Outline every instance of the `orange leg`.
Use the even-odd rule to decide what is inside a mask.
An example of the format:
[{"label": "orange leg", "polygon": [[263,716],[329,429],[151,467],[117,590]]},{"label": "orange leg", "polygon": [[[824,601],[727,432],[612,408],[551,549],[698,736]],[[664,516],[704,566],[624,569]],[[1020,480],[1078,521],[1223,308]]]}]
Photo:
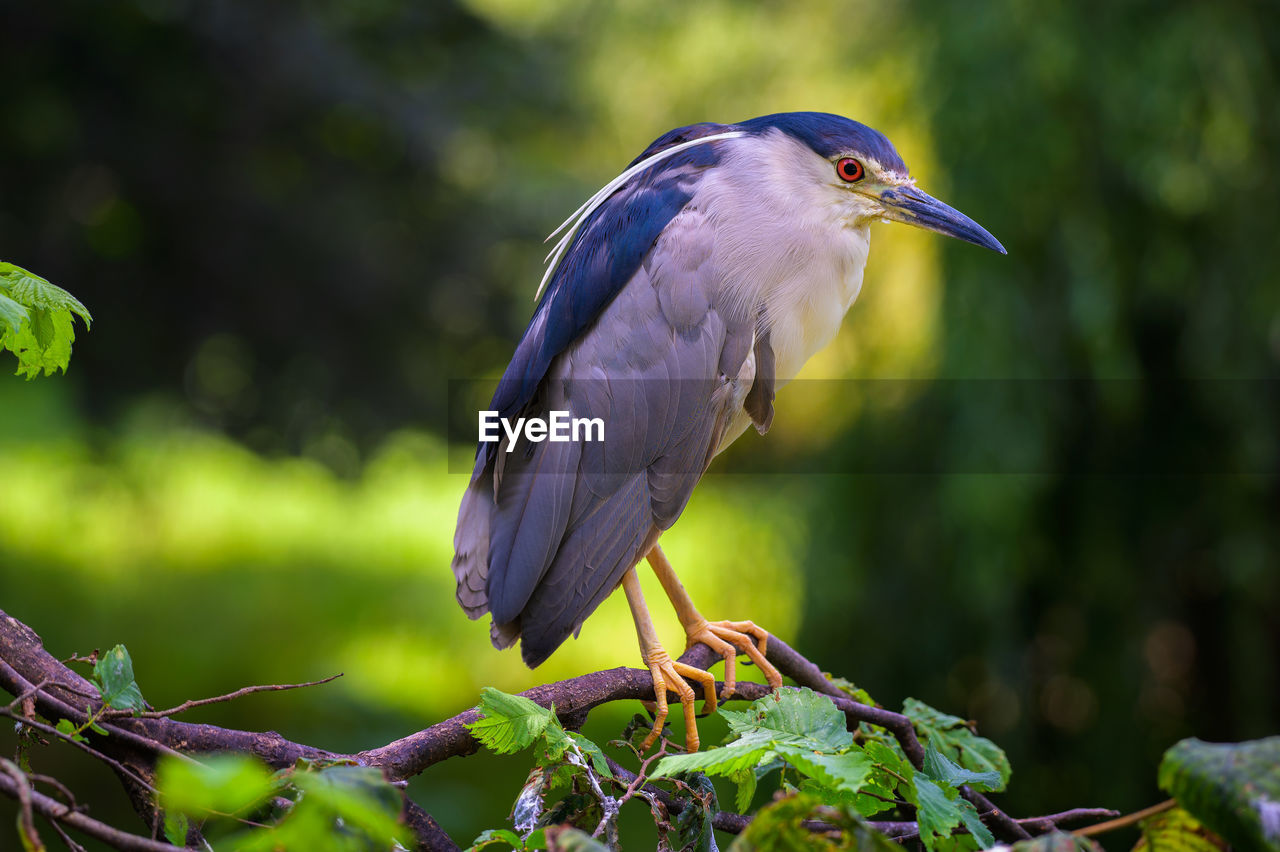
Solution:
[{"label": "orange leg", "polygon": [[716,699],[714,678],[707,672],[672,660],[658,639],[644,600],[637,574],[634,567],[624,575],[622,583],[637,630],[642,657],[652,676],[657,707],[653,729],[642,744],[641,751],[647,750],[660,736],[668,715],[667,690],[675,692],[683,709],[686,725],[686,746],[689,752],[698,751],[699,743],[694,710],[695,693],[683,678],[688,677],[702,684],[708,706],[714,709]]},{"label": "orange leg", "polygon": [[[735,664],[737,653],[742,652],[761,670],[770,686],[775,689],[782,686],[782,677],[775,667],[766,660],[768,632],[749,621],[724,621],[708,623],[697,610],[660,547],[656,544],[647,555],[647,559],[667,594],[688,637],[687,648],[701,641],[723,657],[725,662],[725,699],[732,695],[736,687]],[[709,702],[709,710],[714,710],[714,702]]]}]

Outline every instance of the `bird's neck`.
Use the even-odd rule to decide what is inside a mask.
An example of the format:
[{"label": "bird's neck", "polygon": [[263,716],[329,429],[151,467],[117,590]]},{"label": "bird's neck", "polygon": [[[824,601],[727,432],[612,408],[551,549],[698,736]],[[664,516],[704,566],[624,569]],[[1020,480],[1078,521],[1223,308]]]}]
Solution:
[{"label": "bird's neck", "polygon": [[768,151],[757,147],[729,153],[725,165],[701,185],[693,202],[708,212],[716,228],[716,266],[735,299],[758,315],[769,328],[779,385],[794,377],[807,360],[832,340],[860,290],[869,249],[869,226],[842,221],[831,194],[823,191],[812,154],[781,133],[768,141]]}]

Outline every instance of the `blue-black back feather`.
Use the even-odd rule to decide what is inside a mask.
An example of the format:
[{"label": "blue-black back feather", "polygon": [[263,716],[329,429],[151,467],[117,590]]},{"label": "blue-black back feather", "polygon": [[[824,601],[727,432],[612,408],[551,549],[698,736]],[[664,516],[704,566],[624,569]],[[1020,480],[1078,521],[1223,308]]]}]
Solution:
[{"label": "blue-black back feather", "polygon": [[[624,185],[591,214],[579,230],[538,305],[537,310],[499,384],[489,407],[505,417],[516,417],[533,398],[552,361],[583,333],[632,276],[667,224],[682,210],[692,196],[691,170],[699,171],[717,164],[720,155],[714,143],[692,147],[659,162]],[[733,129],[724,125],[703,123],[671,131],[653,142],[631,165],[679,143]],[[482,445],[493,451],[497,444]]]}]

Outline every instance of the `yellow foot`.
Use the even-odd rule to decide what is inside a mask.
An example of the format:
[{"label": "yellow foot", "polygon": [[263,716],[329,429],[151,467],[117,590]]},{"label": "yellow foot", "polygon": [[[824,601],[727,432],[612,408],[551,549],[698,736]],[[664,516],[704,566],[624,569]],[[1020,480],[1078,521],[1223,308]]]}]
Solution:
[{"label": "yellow foot", "polygon": [[734,694],[736,686],[735,662],[738,652],[745,653],[764,675],[770,687],[776,689],[782,687],[782,677],[775,667],[766,660],[768,632],[749,621],[723,621],[710,623],[700,619],[687,630],[688,648],[698,643],[704,643],[725,660],[725,689],[721,699],[726,700]]},{"label": "yellow foot", "polygon": [[688,677],[698,682],[703,686],[708,713],[716,709],[715,681],[711,674],[703,670],[672,660],[669,655],[659,644],[645,654],[645,661],[652,675],[656,700],[655,720],[651,731],[641,745],[641,751],[647,751],[662,733],[668,714],[667,690],[676,694],[683,709],[686,726],[686,748],[690,753],[699,750],[699,740],[695,718],[694,704],[696,697],[692,688],[683,679]]}]

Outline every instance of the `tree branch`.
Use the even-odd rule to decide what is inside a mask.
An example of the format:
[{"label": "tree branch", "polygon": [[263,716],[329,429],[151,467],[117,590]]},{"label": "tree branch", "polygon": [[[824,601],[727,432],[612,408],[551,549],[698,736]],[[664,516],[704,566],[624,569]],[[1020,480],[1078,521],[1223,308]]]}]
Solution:
[{"label": "tree branch", "polygon": [[[466,726],[480,717],[473,709],[385,745],[349,756],[290,741],[273,732],[257,733],[173,720],[174,713],[251,693],[296,687],[295,685],[250,687],[216,698],[185,702],[170,710],[127,716],[105,713],[99,723],[110,732],[105,738],[86,730],[95,754],[113,765],[131,793],[136,809],[149,825],[156,819],[153,790],[155,758],[164,753],[190,759],[189,755],[225,751],[251,754],[277,770],[293,765],[300,758],[323,761],[350,760],[380,768],[388,781],[401,782],[448,758],[475,752],[479,745]],[[32,713],[82,722],[102,707],[96,688],[44,649],[38,634],[0,610],[0,687],[18,697],[3,713],[48,733],[48,727],[24,717]],[[553,705],[567,727],[576,727],[595,706],[621,700],[654,700],[652,677],[647,670],[621,667],[535,687],[520,694],[547,708]],[[796,683],[831,697],[853,728],[863,721],[886,729],[894,735],[912,764],[922,768],[924,752],[911,720],[905,715],[855,701],[832,683],[819,668],[782,641],[770,635],[767,658]],[[1003,839],[1024,839],[1066,823],[1111,816],[1115,812],[1083,808],[1026,820],[1014,820],[976,792],[963,787],[961,792],[977,806],[981,818]],[[403,815],[422,849],[459,849],[428,813],[406,796]],[[49,798],[32,791],[32,806],[47,816],[91,833],[76,822],[106,827]],[[680,661],[705,670],[720,658],[705,645],[696,645],[681,656]],[[714,827],[735,834],[744,830],[751,818],[721,811],[713,816]],[[644,783],[636,788],[677,814],[686,804],[666,791]],[[738,682],[733,700],[754,701],[768,694],[765,684]],[[877,826],[900,841],[915,835],[915,823],[886,822]],[[633,784],[638,776],[610,760],[614,774],[625,784]],[[157,843],[117,831],[128,842]],[[35,797],[61,809],[51,816]],[[159,843],[153,846],[117,846],[122,849],[173,848]],[[16,796],[12,778],[1,792]],[[21,704],[23,717],[12,711]]]},{"label": "tree branch", "polygon": [[58,801],[29,788],[24,783],[20,783],[8,773],[0,772],[0,792],[12,798],[29,801],[32,809],[49,819],[58,821],[99,840],[123,852],[174,852],[174,847],[168,844],[125,832],[91,818]]}]

